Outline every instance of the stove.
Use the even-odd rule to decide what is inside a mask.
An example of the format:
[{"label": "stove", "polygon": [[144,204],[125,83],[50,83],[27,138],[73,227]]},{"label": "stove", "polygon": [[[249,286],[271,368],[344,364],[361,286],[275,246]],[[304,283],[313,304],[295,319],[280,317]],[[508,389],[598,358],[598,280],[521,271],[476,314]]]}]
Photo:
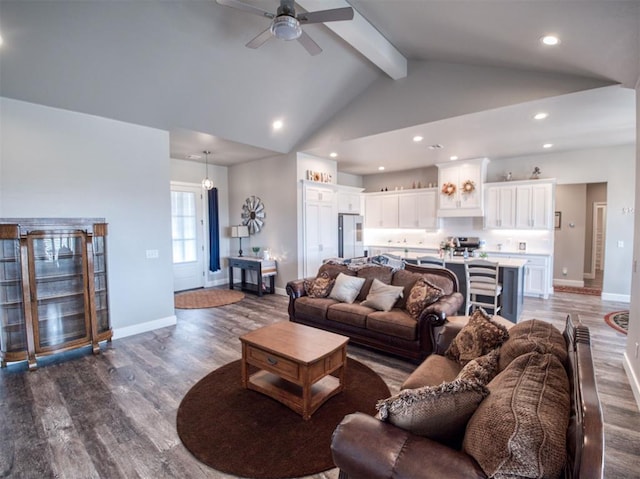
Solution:
[{"label": "stove", "polygon": [[455,238],[456,245],[453,254],[455,256],[464,256],[464,251],[467,250],[470,255],[476,250],[480,248],[480,241],[479,237],[459,237]]}]

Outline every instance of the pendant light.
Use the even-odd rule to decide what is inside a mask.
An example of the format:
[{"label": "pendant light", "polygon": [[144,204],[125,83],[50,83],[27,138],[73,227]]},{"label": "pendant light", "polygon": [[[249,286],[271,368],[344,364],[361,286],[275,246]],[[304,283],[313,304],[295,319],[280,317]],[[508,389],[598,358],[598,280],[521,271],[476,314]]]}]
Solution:
[{"label": "pendant light", "polygon": [[211,152],[207,150],[203,151],[203,152],[205,156],[206,170],[205,178],[202,181],[202,187],[207,190],[211,190],[214,186],[214,184],[212,180],[208,178],[208,156]]}]

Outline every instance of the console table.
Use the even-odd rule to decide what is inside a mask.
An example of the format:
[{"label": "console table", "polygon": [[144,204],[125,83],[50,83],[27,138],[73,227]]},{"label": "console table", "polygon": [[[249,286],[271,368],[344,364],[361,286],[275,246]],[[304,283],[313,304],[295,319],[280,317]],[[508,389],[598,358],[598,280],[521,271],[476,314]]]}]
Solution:
[{"label": "console table", "polygon": [[[258,257],[244,256],[240,257],[229,257],[229,289],[234,289],[234,268],[241,269],[241,276],[240,289],[256,293],[258,296],[262,296],[264,291],[271,294],[275,294],[275,277],[277,274],[277,266],[275,260],[265,260]],[[246,282],[246,271],[256,271],[256,284]],[[269,285],[263,292],[263,286],[265,278],[268,278]]]}]

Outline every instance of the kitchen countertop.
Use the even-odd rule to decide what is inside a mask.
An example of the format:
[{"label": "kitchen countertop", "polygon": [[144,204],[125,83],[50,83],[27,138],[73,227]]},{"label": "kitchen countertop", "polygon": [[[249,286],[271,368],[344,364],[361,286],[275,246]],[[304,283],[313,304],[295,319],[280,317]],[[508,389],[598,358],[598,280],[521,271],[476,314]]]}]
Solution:
[{"label": "kitchen countertop", "polygon": [[[523,267],[527,264],[527,259],[493,257],[495,258],[488,257],[487,260],[497,262],[500,267],[514,267],[518,268]],[[415,259],[423,255],[423,253],[413,252],[404,253],[401,249],[400,251],[389,251],[389,253],[404,258],[411,259]],[[445,259],[445,263],[451,263],[464,264],[465,260],[462,256],[453,256],[455,257]],[[481,259],[479,258],[470,258],[473,259]]]},{"label": "kitchen countertop", "polygon": [[[411,245],[403,243],[394,243],[390,244],[370,244],[365,247],[368,248],[382,248],[389,249],[394,248],[396,252],[392,254],[397,254],[397,250],[404,254],[404,248],[410,251],[420,251],[427,254],[437,254],[439,250],[439,246],[430,246],[422,244],[418,245]],[[550,256],[553,254],[547,251],[531,250],[504,250],[506,249],[499,250],[483,248],[482,251],[490,255],[494,254],[498,255],[521,256],[531,255],[546,256]]]}]

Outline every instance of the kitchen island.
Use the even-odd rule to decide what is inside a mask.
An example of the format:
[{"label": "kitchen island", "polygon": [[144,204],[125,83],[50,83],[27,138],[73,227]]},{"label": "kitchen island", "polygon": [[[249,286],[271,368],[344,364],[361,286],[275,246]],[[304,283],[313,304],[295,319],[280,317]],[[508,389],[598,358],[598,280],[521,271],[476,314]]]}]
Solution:
[{"label": "kitchen island", "polygon": [[[502,286],[502,291],[500,303],[502,308],[499,315],[515,323],[517,322],[522,311],[524,294],[524,268],[527,263],[525,259],[491,257],[486,260],[498,263],[499,269],[499,281]],[[466,282],[465,269],[464,265],[465,261],[464,257],[455,256],[445,258],[445,266],[457,276],[459,283],[459,290],[465,299],[459,314],[464,314],[466,310]],[[415,259],[425,253],[393,251],[388,253],[408,259]]]}]

